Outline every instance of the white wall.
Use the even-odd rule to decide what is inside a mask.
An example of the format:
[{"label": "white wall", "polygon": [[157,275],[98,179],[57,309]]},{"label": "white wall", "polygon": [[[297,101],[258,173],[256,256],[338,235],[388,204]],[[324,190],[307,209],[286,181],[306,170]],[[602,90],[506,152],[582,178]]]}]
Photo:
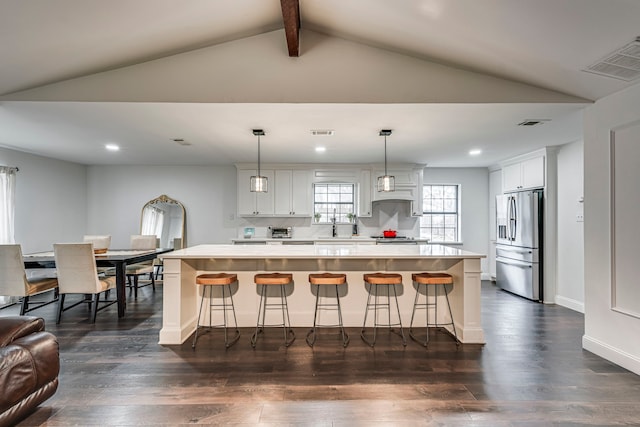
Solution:
[{"label": "white wall", "polygon": [[583,214],[583,204],[579,201],[584,195],[583,179],[584,175],[583,164],[583,142],[579,141],[561,146],[557,153],[557,262],[556,303],[579,312],[584,312],[584,223],[578,221],[577,214]]},{"label": "white wall", "polygon": [[[584,348],[640,374],[640,318],[613,311],[611,305],[612,262],[611,239],[611,195],[610,134],[611,129],[640,120],[640,84],[599,100],[585,111],[584,145],[585,195],[584,211],[585,217],[584,229],[585,247],[585,334],[582,339]],[[615,255],[624,259],[637,262],[640,257],[640,245],[635,250]],[[640,183],[640,167],[629,172],[627,179]],[[628,214],[640,219],[640,200],[635,200],[635,205]]]},{"label": "white wall", "polygon": [[[489,224],[489,170],[485,168],[424,168],[424,184],[460,184],[461,188],[462,230],[463,249],[487,255],[487,244],[490,240],[488,222]],[[482,279],[486,280],[490,279],[487,258],[481,260],[483,274]]]},{"label": "white wall", "polygon": [[52,243],[81,239],[86,227],[86,166],[7,149],[0,148],[0,164],[19,167],[16,181],[15,241],[22,245],[23,253],[46,251],[52,250]]},{"label": "white wall", "polygon": [[87,175],[88,200],[87,219],[87,234],[112,234],[111,248],[129,248],[130,234],[139,234],[141,210],[146,202],[164,194],[182,203],[186,211],[186,238],[188,246],[209,243],[229,243],[229,239],[236,237],[236,168],[231,166],[89,166]]}]

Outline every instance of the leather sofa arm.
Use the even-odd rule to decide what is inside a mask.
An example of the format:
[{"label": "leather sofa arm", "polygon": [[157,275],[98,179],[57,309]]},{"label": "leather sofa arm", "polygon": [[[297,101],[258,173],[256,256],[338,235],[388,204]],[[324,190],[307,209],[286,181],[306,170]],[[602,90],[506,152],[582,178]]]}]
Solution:
[{"label": "leather sofa arm", "polygon": [[4,347],[10,344],[17,339],[33,333],[43,331],[45,327],[44,320],[41,318],[30,316],[8,316],[0,318],[0,347]]}]

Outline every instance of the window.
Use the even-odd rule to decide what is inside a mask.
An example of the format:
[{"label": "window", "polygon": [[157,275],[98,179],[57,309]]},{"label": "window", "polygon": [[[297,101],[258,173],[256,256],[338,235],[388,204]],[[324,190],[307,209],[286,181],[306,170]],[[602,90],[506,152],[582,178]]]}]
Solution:
[{"label": "window", "polygon": [[333,183],[329,184],[314,184],[314,217],[316,223],[331,223],[335,214],[337,223],[348,223],[351,215],[355,214],[355,203],[354,184],[340,184]]},{"label": "window", "polygon": [[429,239],[433,242],[460,242],[460,210],[459,185],[424,185],[423,190],[423,215],[420,221],[420,237]]}]

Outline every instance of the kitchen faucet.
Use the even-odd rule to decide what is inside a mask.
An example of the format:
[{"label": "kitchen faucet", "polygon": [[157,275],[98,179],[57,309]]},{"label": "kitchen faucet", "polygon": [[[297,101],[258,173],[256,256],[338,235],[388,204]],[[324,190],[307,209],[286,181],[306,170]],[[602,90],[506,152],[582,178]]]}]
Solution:
[{"label": "kitchen faucet", "polygon": [[336,220],[337,222],[336,215],[336,210],[335,208],[333,212],[332,225],[332,237],[337,237],[337,227]]}]

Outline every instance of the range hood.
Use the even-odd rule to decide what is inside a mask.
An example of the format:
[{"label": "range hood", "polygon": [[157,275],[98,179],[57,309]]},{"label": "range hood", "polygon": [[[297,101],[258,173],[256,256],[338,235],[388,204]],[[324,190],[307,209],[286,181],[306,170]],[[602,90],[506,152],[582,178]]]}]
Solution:
[{"label": "range hood", "polygon": [[372,203],[387,201],[414,201],[414,195],[410,192],[400,191],[396,190],[396,191],[390,193],[386,193],[381,197],[375,197],[372,201]]}]

